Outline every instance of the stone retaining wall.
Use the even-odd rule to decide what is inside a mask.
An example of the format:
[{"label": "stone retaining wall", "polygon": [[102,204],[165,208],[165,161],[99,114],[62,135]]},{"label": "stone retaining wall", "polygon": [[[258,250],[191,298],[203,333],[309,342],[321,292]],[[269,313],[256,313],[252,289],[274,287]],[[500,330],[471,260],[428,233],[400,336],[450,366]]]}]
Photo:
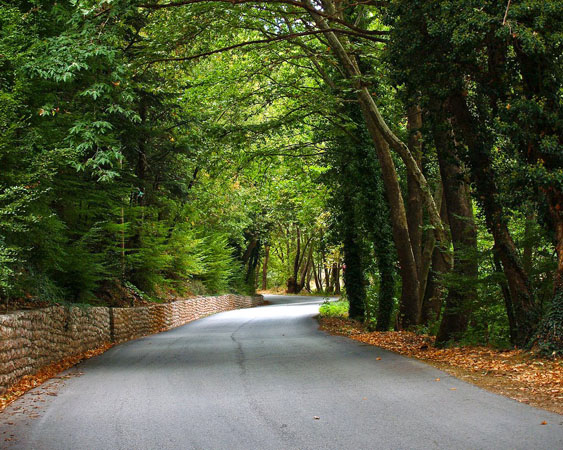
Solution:
[{"label": "stone retaining wall", "polygon": [[233,309],[254,307],[263,304],[263,296],[250,297],[230,294],[226,295],[188,299],[165,304],[158,304],[145,307],[129,308],[83,307],[76,306],[70,307],[55,306],[38,310],[17,312],[0,316],[0,395],[24,376],[34,373],[41,368],[67,357],[79,354],[99,347],[108,342],[122,342],[173,328],[212,314]]}]

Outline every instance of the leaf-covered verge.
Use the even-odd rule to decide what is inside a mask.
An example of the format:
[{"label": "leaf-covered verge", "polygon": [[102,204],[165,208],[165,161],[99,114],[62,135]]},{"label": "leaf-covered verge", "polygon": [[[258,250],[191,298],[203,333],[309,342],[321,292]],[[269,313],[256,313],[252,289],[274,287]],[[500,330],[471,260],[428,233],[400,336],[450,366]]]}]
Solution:
[{"label": "leaf-covered verge", "polygon": [[95,349],[89,350],[84,353],[65,358],[49,365],[39,370],[34,374],[24,376],[18,383],[11,387],[4,394],[0,395],[0,413],[10,404],[30,390],[42,385],[46,380],[51,379],[57,375],[82,361],[101,354],[111,348],[113,344],[107,343]]},{"label": "leaf-covered verge", "polygon": [[[370,344],[403,355],[421,360],[463,380],[498,394],[504,395],[520,402],[563,414],[563,359],[541,357],[533,353],[520,350],[496,350],[489,347],[476,346],[437,348],[433,346],[435,337],[406,331],[372,332],[359,322],[338,317],[319,316],[319,321],[321,329],[332,334],[347,337],[363,343]],[[447,382],[436,378],[435,382]],[[385,362],[382,356],[381,363]]]}]

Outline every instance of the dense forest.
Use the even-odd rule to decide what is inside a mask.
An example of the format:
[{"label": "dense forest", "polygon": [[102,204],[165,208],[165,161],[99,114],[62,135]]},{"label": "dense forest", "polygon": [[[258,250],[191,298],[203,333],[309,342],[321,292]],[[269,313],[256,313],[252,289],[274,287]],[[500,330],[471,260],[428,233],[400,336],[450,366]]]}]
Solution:
[{"label": "dense forest", "polygon": [[19,300],[100,304],[161,300],[185,295],[277,289],[342,294],[349,301],[349,315],[379,330],[414,329],[436,335],[437,346],[455,342],[538,348],[546,354],[563,353],[563,0],[388,0],[4,0],[0,11],[0,296],[5,304]]}]

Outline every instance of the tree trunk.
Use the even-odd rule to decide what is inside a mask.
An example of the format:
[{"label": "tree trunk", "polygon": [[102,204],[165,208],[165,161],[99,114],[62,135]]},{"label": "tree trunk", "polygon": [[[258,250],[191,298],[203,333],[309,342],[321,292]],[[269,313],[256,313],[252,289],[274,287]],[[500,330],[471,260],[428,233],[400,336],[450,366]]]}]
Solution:
[{"label": "tree trunk", "polygon": [[268,268],[270,253],[270,246],[266,244],[265,248],[265,252],[263,264],[262,269],[262,290],[266,290],[267,288],[267,280]]},{"label": "tree trunk", "polygon": [[386,196],[389,202],[393,236],[399,261],[399,270],[402,282],[402,286],[398,322],[400,328],[405,329],[411,326],[418,324],[420,317],[419,288],[418,272],[410,238],[407,219],[397,174],[387,143],[374,126],[372,122],[368,121],[368,127],[376,138],[374,142],[382,173]]},{"label": "tree trunk", "polygon": [[449,106],[464,142],[468,146],[470,155],[472,176],[478,191],[488,227],[495,241],[495,249],[502,263],[503,270],[506,277],[513,307],[516,332],[514,343],[519,346],[525,346],[535,333],[538,320],[538,312],[527,274],[523,269],[516,247],[508,229],[502,206],[497,198],[498,194],[494,172],[488,151],[491,149],[485,147],[485,140],[481,134],[479,126],[473,119],[462,94],[459,93],[450,97]]},{"label": "tree trunk", "polygon": [[[507,314],[509,325],[509,332],[510,340],[513,344],[515,342],[517,334],[516,325],[514,318],[513,303],[510,297],[510,292],[507,284],[505,279],[501,279],[499,283],[503,297]],[[500,274],[504,274],[501,262],[497,251],[493,251],[493,259],[496,272]]]},{"label": "tree trunk", "polygon": [[292,272],[287,282],[287,293],[298,294],[298,285],[299,281],[298,277],[301,258],[301,237],[300,228],[296,226],[296,251],[294,259],[293,264]]},{"label": "tree trunk", "polygon": [[440,251],[436,246],[432,256],[432,267],[426,287],[425,294],[423,301],[421,323],[427,325],[431,322],[439,319],[442,307],[444,292],[444,287],[441,279],[442,275],[448,271],[443,259],[440,254]]},{"label": "tree trunk", "polygon": [[[436,242],[435,235],[432,231],[427,230],[424,236],[424,241],[418,275],[420,282],[420,293],[419,291],[421,308],[424,308],[424,299],[426,295],[428,282],[431,277],[430,268],[433,263],[433,259],[439,257],[444,260],[441,266],[446,267],[446,261],[440,251],[441,249],[436,247]],[[440,215],[443,221],[447,224],[447,213],[445,207],[443,188],[441,179],[436,187],[436,191],[434,196],[436,204],[440,209]],[[421,313],[421,323],[425,323],[424,314],[424,310]]]},{"label": "tree trunk", "polygon": [[331,281],[332,290],[331,292],[335,294],[339,294],[340,292],[340,268],[338,263],[334,262],[332,266]]},{"label": "tree trunk", "polygon": [[[347,43],[345,38],[337,36],[330,28],[325,19],[314,12],[314,7],[310,1],[306,0],[306,4],[310,7],[309,12],[319,29],[325,30],[324,35],[330,44],[331,50],[339,61],[345,74],[352,83],[357,92],[358,98],[368,130],[374,142],[383,175],[387,197],[390,204],[394,238],[400,265],[400,272],[403,283],[402,288],[400,313],[398,320],[399,327],[404,328],[418,323],[420,315],[420,308],[419,283],[415,259],[409,234],[406,214],[394,164],[391,157],[389,146],[390,144],[402,159],[408,171],[419,185],[425,205],[428,211],[429,219],[435,231],[437,241],[446,248],[448,240],[427,182],[407,146],[396,137],[389,128],[382,117],[367,87],[362,84],[362,75],[354,56],[347,52],[343,43]],[[336,13],[336,9],[331,1],[323,2],[329,13]]]},{"label": "tree trunk", "polygon": [[376,319],[376,331],[388,331],[391,326],[391,320],[394,307],[395,289],[395,270],[394,266],[395,262],[390,242],[375,243],[377,256],[378,270],[380,276],[380,280],[378,298],[378,307]]},{"label": "tree trunk", "polygon": [[314,246],[310,245],[308,254],[307,259],[304,265],[302,263],[301,276],[300,280],[297,287],[298,292],[297,290],[296,294],[302,291],[305,285],[307,279],[307,275],[311,264],[313,247]]},{"label": "tree trunk", "polygon": [[[420,274],[422,261],[423,213],[422,194],[419,186],[412,174],[407,171],[407,204],[406,211],[409,234],[414,258],[418,273]],[[408,127],[409,132],[408,145],[410,150],[418,166],[422,171],[422,147],[421,140],[422,114],[421,109],[417,106],[412,106],[407,109]],[[422,285],[422,280],[419,276],[419,281]]]},{"label": "tree trunk", "polygon": [[[442,255],[442,250],[438,246],[434,246],[431,258],[432,271],[428,275],[428,280],[425,287],[424,297],[422,303],[422,311],[421,324],[428,324],[431,320],[436,320],[440,317],[445,289],[444,288],[442,280],[443,275],[450,271],[453,267],[445,265],[448,264]],[[440,201],[441,210],[440,214],[446,224],[448,215],[445,200]],[[445,194],[442,188],[442,196],[445,197]]]},{"label": "tree trunk", "polygon": [[454,251],[454,264],[453,269],[457,276],[462,277],[462,281],[449,287],[444,313],[436,340],[436,344],[443,344],[450,340],[459,340],[467,329],[470,311],[477,297],[476,285],[478,273],[477,248],[477,232],[473,214],[473,208],[470,196],[469,185],[466,181],[461,162],[456,151],[450,125],[445,114],[442,104],[437,104],[432,112],[433,116],[432,130],[436,148],[442,181],[444,185],[444,194],[448,219]]},{"label": "tree trunk", "polygon": [[312,269],[314,277],[315,284],[317,292],[322,292],[323,287],[322,284],[320,269],[315,265],[314,258],[312,260]]},{"label": "tree trunk", "polygon": [[352,208],[351,212],[346,210],[346,214],[353,217],[347,217],[343,244],[345,269],[344,274],[344,282],[346,289],[349,305],[349,318],[363,321],[365,314],[365,284],[362,248],[357,235],[357,228],[353,216],[354,212]]}]

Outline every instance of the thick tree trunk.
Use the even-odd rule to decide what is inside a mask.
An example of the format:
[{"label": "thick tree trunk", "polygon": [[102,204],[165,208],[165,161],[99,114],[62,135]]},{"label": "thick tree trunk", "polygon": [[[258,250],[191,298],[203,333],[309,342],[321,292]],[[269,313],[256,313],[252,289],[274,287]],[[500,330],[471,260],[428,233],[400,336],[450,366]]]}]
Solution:
[{"label": "thick tree trunk", "polygon": [[[429,324],[430,321],[439,319],[441,312],[445,289],[442,280],[443,275],[450,271],[452,267],[447,265],[446,259],[443,258],[443,250],[434,245],[432,252],[431,259],[432,270],[428,275],[428,280],[425,286],[424,296],[422,304],[421,324]],[[442,192],[442,199],[439,203],[441,208],[440,213],[443,220],[449,226],[447,219],[448,215],[446,206],[446,202],[443,198],[445,195],[442,187],[437,194]]]},{"label": "thick tree trunk", "polygon": [[550,211],[554,222],[555,234],[555,246],[558,259],[558,263],[554,281],[554,293],[550,309],[545,317],[542,321],[538,334],[538,342],[543,354],[563,356],[563,195],[556,191],[552,191],[548,196]]},{"label": "thick tree trunk", "polygon": [[[431,277],[430,268],[433,263],[433,258],[439,257],[444,260],[442,266],[446,268],[446,260],[440,251],[436,252],[436,242],[435,235],[432,231],[427,230],[424,236],[424,241],[419,268],[420,292],[419,291],[421,307],[422,309],[424,306],[424,299],[426,295],[428,282]],[[436,191],[434,196],[436,204],[440,209],[440,215],[445,224],[447,224],[447,213],[445,207],[445,205],[442,182],[440,181],[436,187]],[[425,323],[424,318],[424,312],[421,312],[421,323]]]},{"label": "thick tree trunk", "polygon": [[[557,255],[557,267],[554,278],[554,291],[550,309],[542,321],[538,335],[538,341],[544,353],[563,355],[563,192],[560,184],[554,181],[563,166],[563,158],[560,152],[542,149],[541,140],[553,138],[561,145],[561,86],[550,72],[555,63],[557,56],[542,52],[528,52],[526,44],[515,33],[512,47],[515,52],[523,81],[522,85],[524,94],[530,102],[537,103],[541,116],[530,123],[521,123],[529,136],[523,144],[520,153],[532,166],[539,163],[552,176],[546,179],[540,189],[548,203],[550,219],[549,225],[554,237],[554,244]],[[528,20],[534,20],[533,14]]]},{"label": "thick tree trunk", "polygon": [[487,148],[484,148],[483,138],[480,134],[479,127],[474,121],[462,94],[451,96],[449,102],[450,109],[455,119],[455,124],[460,131],[464,142],[468,147],[471,160],[471,172],[479,193],[485,216],[487,225],[495,241],[495,250],[500,258],[507,281],[513,307],[516,332],[514,339],[514,345],[525,346],[535,333],[538,320],[538,312],[527,274],[523,269],[516,247],[508,229],[502,206],[497,198],[498,194],[494,171]]},{"label": "thick tree trunk", "polygon": [[311,285],[311,280],[313,275],[314,269],[312,265],[312,260],[311,258],[311,263],[308,270],[306,278],[305,288],[308,293],[310,293],[312,292]]},{"label": "thick tree trunk", "polygon": [[441,312],[444,294],[444,287],[440,277],[448,271],[443,259],[440,254],[440,250],[435,246],[432,258],[432,268],[428,278],[422,308],[421,323],[427,325],[432,321],[438,320]]},{"label": "thick tree trunk", "polygon": [[398,322],[399,328],[403,329],[418,324],[420,316],[419,289],[418,273],[410,239],[406,213],[395,167],[387,143],[369,121],[368,126],[377,138],[375,145],[382,173],[386,196],[389,202],[393,236],[399,261],[399,271],[402,282],[402,286]]},{"label": "thick tree trunk", "polygon": [[[406,211],[409,234],[414,258],[418,273],[421,274],[421,270],[423,245],[423,233],[422,229],[423,225],[423,213],[422,194],[419,186],[416,180],[410,172],[407,172],[407,204]],[[422,149],[421,138],[422,116],[421,109],[417,106],[410,106],[407,112],[409,136],[408,143],[409,148],[418,166],[422,171]],[[420,277],[419,281],[422,285],[422,280]]]},{"label": "thick tree trunk", "polygon": [[463,277],[463,287],[457,284],[449,287],[444,313],[436,340],[436,344],[442,344],[450,340],[458,340],[467,329],[470,311],[477,297],[476,285],[478,273],[477,250],[477,232],[473,214],[473,209],[470,196],[469,186],[465,179],[461,162],[458,157],[455,147],[450,125],[443,109],[443,105],[439,104],[434,108],[432,129],[439,162],[441,176],[444,186],[444,195],[454,251],[454,271],[458,276]]}]

